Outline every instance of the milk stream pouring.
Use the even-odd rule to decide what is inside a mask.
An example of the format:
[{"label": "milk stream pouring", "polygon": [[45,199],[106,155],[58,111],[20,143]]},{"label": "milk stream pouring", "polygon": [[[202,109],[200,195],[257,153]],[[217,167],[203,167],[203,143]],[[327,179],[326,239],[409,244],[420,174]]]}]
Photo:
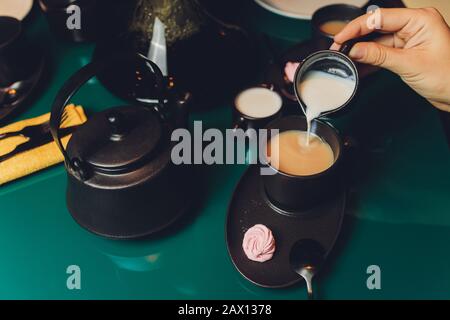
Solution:
[{"label": "milk stream pouring", "polygon": [[306,73],[298,85],[298,91],[305,108],[305,114],[307,121],[307,127],[306,144],[309,145],[311,126],[311,121],[321,115],[322,113],[334,110],[339,108],[350,100],[355,90],[356,82],[353,78],[346,78],[322,71],[312,70]]}]

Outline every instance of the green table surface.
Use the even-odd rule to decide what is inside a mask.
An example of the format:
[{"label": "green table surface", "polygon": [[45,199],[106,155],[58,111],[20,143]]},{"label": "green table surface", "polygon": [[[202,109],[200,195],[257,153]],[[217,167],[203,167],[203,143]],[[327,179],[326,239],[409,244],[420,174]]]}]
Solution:
[{"label": "green table surface", "polygon": [[[112,241],[95,236],[78,226],[67,211],[65,204],[66,175],[62,164],[0,187],[0,298],[73,299],[306,299],[304,283],[285,289],[267,289],[251,284],[238,273],[227,254],[224,231],[228,203],[234,188],[247,166],[204,166],[199,168],[198,175],[204,185],[196,212],[179,227],[165,235],[142,241]],[[366,149],[366,157],[355,164],[352,168],[350,194],[343,230],[333,253],[317,281],[318,297],[323,299],[450,298],[450,155],[437,112],[393,75],[384,70],[372,77],[362,89],[354,110],[332,121],[344,135],[355,136]],[[90,61],[94,45],[64,43],[53,38],[42,15],[37,14],[25,24],[29,34],[43,43],[49,50],[52,63],[49,84],[28,109],[16,120],[47,113],[58,89],[71,74]],[[269,34],[280,50],[309,37],[309,22],[276,16],[251,3],[246,20],[253,29]],[[72,100],[92,112],[120,103],[94,79]],[[192,114],[192,120],[202,120],[205,127],[228,128],[231,122],[231,110],[228,104]],[[66,285],[68,265],[78,265],[81,269],[81,290],[69,290]],[[381,290],[368,290],[366,268],[377,264],[381,270]]]}]

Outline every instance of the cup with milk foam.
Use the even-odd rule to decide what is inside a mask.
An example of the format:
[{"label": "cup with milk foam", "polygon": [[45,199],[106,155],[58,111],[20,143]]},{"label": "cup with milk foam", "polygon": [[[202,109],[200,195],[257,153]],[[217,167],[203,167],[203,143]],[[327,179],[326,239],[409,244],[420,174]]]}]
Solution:
[{"label": "cup with milk foam", "polygon": [[236,129],[240,128],[244,130],[264,128],[270,122],[280,117],[282,113],[283,101],[280,95],[275,91],[273,86],[262,84],[260,85],[248,88],[240,92],[235,98],[233,112],[233,128]]}]

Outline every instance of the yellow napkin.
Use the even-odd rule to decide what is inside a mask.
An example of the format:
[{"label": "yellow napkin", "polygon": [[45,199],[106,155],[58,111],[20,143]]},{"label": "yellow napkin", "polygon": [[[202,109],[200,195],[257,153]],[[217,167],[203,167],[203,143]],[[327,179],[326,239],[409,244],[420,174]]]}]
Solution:
[{"label": "yellow napkin", "polygon": [[[7,160],[0,163],[0,185],[46,168],[61,162],[64,160],[62,155],[55,142],[52,142],[39,147],[19,154]],[[61,127],[67,127],[84,123],[87,119],[82,106],[68,105],[66,109],[68,117],[64,122]],[[0,134],[20,130],[27,126],[44,123],[50,119],[50,112],[38,117],[17,122],[4,127],[0,129]],[[20,136],[18,137],[11,137],[6,139],[0,140],[0,155],[8,153],[14,149],[18,145],[27,141],[28,139]],[[62,139],[63,146],[66,146],[70,138],[70,134]]]}]

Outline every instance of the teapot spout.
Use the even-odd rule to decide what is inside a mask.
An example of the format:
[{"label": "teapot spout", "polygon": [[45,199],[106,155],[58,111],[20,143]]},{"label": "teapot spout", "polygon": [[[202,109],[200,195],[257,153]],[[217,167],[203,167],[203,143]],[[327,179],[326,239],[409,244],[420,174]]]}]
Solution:
[{"label": "teapot spout", "polygon": [[165,26],[157,16],[154,21],[153,32],[153,36],[150,45],[148,56],[149,59],[156,63],[156,64],[160,69],[162,73],[165,78],[168,74],[167,57],[167,51],[165,33]]}]

